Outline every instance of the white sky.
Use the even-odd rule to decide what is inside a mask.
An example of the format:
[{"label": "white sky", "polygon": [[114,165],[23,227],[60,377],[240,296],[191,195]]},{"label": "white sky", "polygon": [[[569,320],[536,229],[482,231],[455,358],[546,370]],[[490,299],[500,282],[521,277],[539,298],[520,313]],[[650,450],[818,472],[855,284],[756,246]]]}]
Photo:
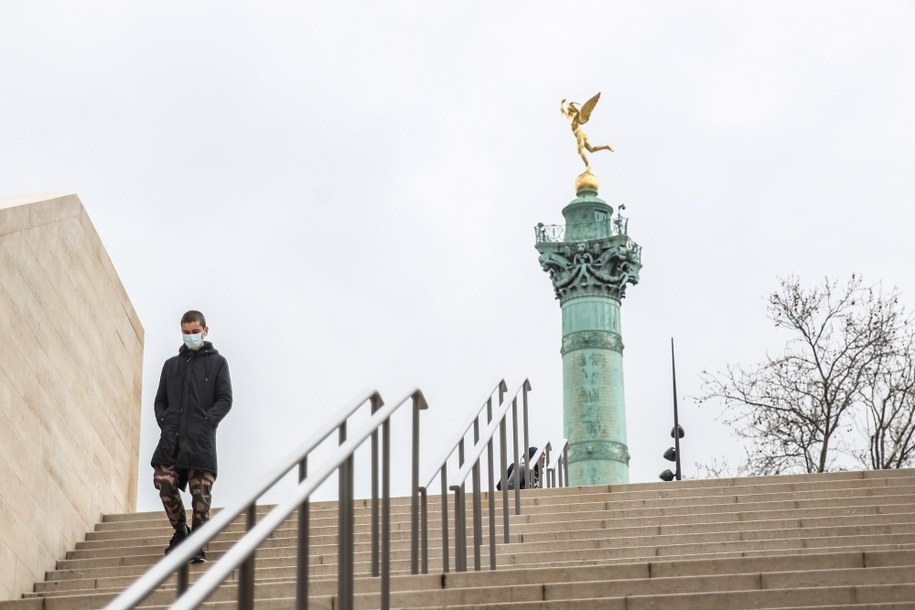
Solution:
[{"label": "white sky", "polygon": [[[765,2],[430,3],[426,2],[1,2],[0,13],[0,195],[66,190],[80,195],[145,326],[146,338],[139,508],[159,508],[147,463],[157,437],[151,405],[162,361],[179,347],[178,318],[189,307],[205,311],[214,343],[232,365],[236,404],[220,430],[220,474],[214,503],[231,504],[264,471],[364,388],[378,387],[389,402],[419,385],[429,398],[423,452],[435,457],[495,380],[504,376],[511,386],[530,376],[534,444],[561,437],[560,311],[533,245],[535,223],[559,224],[581,164],[558,101],[603,96],[586,130],[594,144],[609,143],[618,151],[592,156],[602,195],[613,207],[625,202],[631,236],[644,247],[641,283],[629,289],[622,310],[631,481],[656,481],[671,425],[669,338],[676,337],[685,475],[717,456],[739,457],[739,449],[711,406],[696,407],[700,370],[756,361],[785,341],[765,318],[765,298],[781,275],[796,273],[807,283],[854,272],[899,288],[910,307],[915,303],[911,238],[915,197],[915,5],[909,2]],[[394,482],[402,493],[406,470]]]}]

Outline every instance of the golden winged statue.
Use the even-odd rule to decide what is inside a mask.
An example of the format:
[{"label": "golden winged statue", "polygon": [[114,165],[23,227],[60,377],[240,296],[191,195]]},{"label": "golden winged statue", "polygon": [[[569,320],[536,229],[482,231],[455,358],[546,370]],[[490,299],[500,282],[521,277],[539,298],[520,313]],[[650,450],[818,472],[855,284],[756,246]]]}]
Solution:
[{"label": "golden winged statue", "polygon": [[573,134],[575,135],[578,153],[584,162],[586,168],[585,173],[590,172],[590,164],[585,154],[585,150],[592,153],[601,150],[607,150],[613,152],[612,147],[608,145],[594,146],[590,144],[586,135],[581,129],[581,126],[587,123],[595,106],[600,98],[599,92],[580,107],[576,102],[570,102],[567,104],[565,98],[561,102],[561,113],[569,120]]}]

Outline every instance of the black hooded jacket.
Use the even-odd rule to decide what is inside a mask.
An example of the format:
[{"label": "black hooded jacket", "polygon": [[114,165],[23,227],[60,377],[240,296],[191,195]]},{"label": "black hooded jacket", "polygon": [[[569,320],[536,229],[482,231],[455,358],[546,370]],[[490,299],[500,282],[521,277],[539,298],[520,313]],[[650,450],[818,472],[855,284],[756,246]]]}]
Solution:
[{"label": "black hooded jacket", "polygon": [[154,405],[157,422],[161,432],[159,441],[151,461],[152,465],[172,465],[184,470],[203,470],[217,475],[216,431],[220,422],[232,407],[232,389],[227,361],[213,346],[211,342],[205,341],[198,350],[189,350],[184,344],[180,347],[178,355],[168,359],[163,367]]},{"label": "black hooded jacket", "polygon": [[[520,479],[520,489],[525,489],[527,485],[526,481],[527,477],[527,463],[533,458],[537,451],[537,447],[529,447],[527,458],[522,458],[519,469],[521,474]],[[540,488],[540,466],[539,461],[533,467],[531,473],[531,483],[534,488]],[[514,468],[514,463],[508,465],[506,473],[506,479],[508,482],[507,490],[513,490],[515,485]],[[502,481],[498,481],[496,488],[501,491],[502,487]]]}]

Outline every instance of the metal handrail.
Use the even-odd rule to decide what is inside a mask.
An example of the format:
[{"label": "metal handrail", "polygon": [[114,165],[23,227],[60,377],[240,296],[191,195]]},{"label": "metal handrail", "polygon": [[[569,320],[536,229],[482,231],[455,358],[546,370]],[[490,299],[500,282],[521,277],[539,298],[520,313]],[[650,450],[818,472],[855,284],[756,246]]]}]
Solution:
[{"label": "metal handrail", "polygon": [[[477,437],[474,442],[478,441],[479,429],[478,431],[479,418],[485,408],[487,411],[487,421],[491,419],[492,399],[496,392],[499,392],[499,396],[498,405],[502,402],[504,395],[508,390],[507,384],[503,378],[498,381],[490,392],[486,396],[484,400],[480,401],[481,405],[479,409],[470,417],[462,428],[458,439],[454,445],[449,445],[443,454],[442,458],[434,462],[435,467],[427,478],[424,487],[430,486],[437,476],[440,470],[457,449],[462,456],[464,448],[464,440],[467,433],[473,428]],[[460,458],[462,464],[464,459]]]},{"label": "metal handrail", "polygon": [[[178,600],[173,608],[194,608],[205,600],[235,569],[239,568],[238,607],[243,610],[252,610],[254,605],[254,551],[293,511],[299,510],[296,609],[307,609],[308,559],[308,508],[310,495],[335,471],[339,469],[340,497],[338,502],[339,536],[338,587],[339,607],[349,610],[353,605],[353,454],[366,438],[372,436],[372,539],[381,538],[381,549],[373,542],[372,574],[382,576],[382,608],[389,608],[389,578],[390,511],[389,502],[390,468],[390,416],[410,399],[412,403],[413,472],[418,472],[419,410],[429,408],[422,393],[416,389],[395,405],[385,407],[379,392],[373,391],[337,414],[306,442],[270,472],[262,483],[233,509],[222,511],[193,534],[193,543],[179,546],[109,604],[105,610],[128,610],[141,602],[172,574],[178,574]],[[241,513],[247,513],[247,533],[204,573],[192,588],[188,589],[188,562],[196,551],[222,531]],[[299,482],[292,497],[269,512],[260,523],[256,523],[257,500],[297,465],[299,470]],[[309,454],[335,431],[339,432],[339,445],[327,463],[312,475],[307,474],[307,460]],[[353,436],[347,439],[347,424],[350,417],[365,403],[371,404],[371,419]],[[382,492],[380,525],[378,517],[379,504],[377,478],[379,467],[378,428],[382,429],[381,450]],[[419,479],[414,473],[413,488]]]},{"label": "metal handrail", "polygon": [[[464,437],[468,430],[464,430],[457,444],[451,448],[425,485],[418,488],[420,499],[420,512],[422,572],[428,574],[428,510],[427,491],[435,478],[439,478],[441,486],[442,540],[442,572],[450,571],[449,555],[448,490],[454,490],[457,496],[455,510],[455,570],[466,571],[466,513],[463,504],[465,483],[468,475],[473,475],[474,529],[474,568],[480,570],[480,549],[482,542],[481,522],[482,518],[479,461],[485,449],[488,457],[488,498],[495,499],[495,489],[493,447],[495,432],[499,431],[500,461],[500,472],[504,473],[507,468],[507,439],[506,420],[510,410],[513,435],[513,462],[517,471],[519,462],[519,421],[522,425],[525,445],[528,446],[528,392],[532,389],[529,380],[525,379],[517,391],[510,400],[506,400],[504,393],[504,381],[500,382],[475,416],[472,424],[474,432],[474,444],[465,456]],[[490,503],[489,513],[490,569],[496,569],[495,546],[495,516],[494,503]],[[459,471],[456,484],[448,485],[447,461],[457,448],[459,455]],[[507,485],[502,485],[503,501],[502,505],[503,538],[506,543],[509,539],[509,525]],[[500,402],[496,409],[492,410],[492,395],[499,389]],[[520,489],[515,492],[515,513],[520,515]],[[486,413],[486,428],[481,431],[479,419],[485,407]],[[518,395],[522,398],[522,418],[518,417]]]},{"label": "metal handrail", "polygon": [[[485,409],[488,422],[492,417],[493,398],[498,392],[498,403],[500,405],[508,388],[504,378],[498,381],[480,402],[480,406],[460,429],[460,434],[454,444],[449,445],[440,459],[434,462],[435,466],[425,479],[426,483],[420,486],[414,486],[412,521],[412,533],[421,528],[421,537],[423,541],[422,554],[422,573],[428,573],[428,519],[427,490],[437,477],[441,478],[442,498],[447,497],[447,462],[457,450],[459,466],[464,463],[465,438],[468,432],[473,428],[475,444],[479,439],[479,420]],[[447,508],[444,504],[441,508],[442,517],[443,571],[449,572],[449,559],[447,529],[448,519]],[[417,537],[413,536],[411,540],[411,573],[415,574],[419,573],[420,550]]]},{"label": "metal handrail", "polygon": [[[512,417],[514,465],[512,470],[516,473],[520,471],[518,448],[518,422],[517,411],[518,393],[522,396],[525,429],[527,425],[527,393],[532,388],[526,378],[509,403],[504,401],[496,410],[481,438],[472,448],[466,460],[456,475],[457,483],[449,486],[454,493],[455,527],[455,566],[457,571],[467,571],[466,548],[466,523],[465,482],[468,476],[473,476],[473,489],[472,493],[474,544],[474,569],[478,572],[481,568],[482,531],[481,527],[482,513],[480,485],[480,460],[484,449],[488,448],[491,455],[492,440],[498,430],[500,437],[500,451],[501,473],[507,472],[506,419],[510,409]],[[503,542],[508,544],[510,535],[508,482],[506,477],[501,486],[503,522]],[[489,537],[490,570],[496,569],[495,511],[491,500]],[[515,514],[521,514],[520,485],[515,485],[513,491]],[[491,482],[493,478],[493,464],[491,458],[487,464]],[[495,500],[495,490],[490,482],[488,499]],[[441,502],[447,506],[447,494],[443,494]],[[527,436],[525,432],[525,448],[527,445]],[[527,458],[527,448],[523,450]]]},{"label": "metal handrail", "polygon": [[547,453],[546,482],[546,486],[550,488],[568,486],[568,453],[569,447],[567,439],[562,439],[562,443],[557,452],[557,456],[555,460],[551,462],[549,458],[549,453]]}]

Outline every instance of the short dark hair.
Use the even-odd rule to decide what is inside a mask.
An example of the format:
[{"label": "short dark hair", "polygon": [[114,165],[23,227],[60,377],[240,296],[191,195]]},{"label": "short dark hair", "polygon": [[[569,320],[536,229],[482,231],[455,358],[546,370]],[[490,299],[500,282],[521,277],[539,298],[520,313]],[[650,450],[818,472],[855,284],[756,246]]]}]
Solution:
[{"label": "short dark hair", "polygon": [[207,326],[204,315],[200,311],[194,310],[189,310],[182,316],[180,324],[182,325],[197,322],[203,327],[206,328]]}]

